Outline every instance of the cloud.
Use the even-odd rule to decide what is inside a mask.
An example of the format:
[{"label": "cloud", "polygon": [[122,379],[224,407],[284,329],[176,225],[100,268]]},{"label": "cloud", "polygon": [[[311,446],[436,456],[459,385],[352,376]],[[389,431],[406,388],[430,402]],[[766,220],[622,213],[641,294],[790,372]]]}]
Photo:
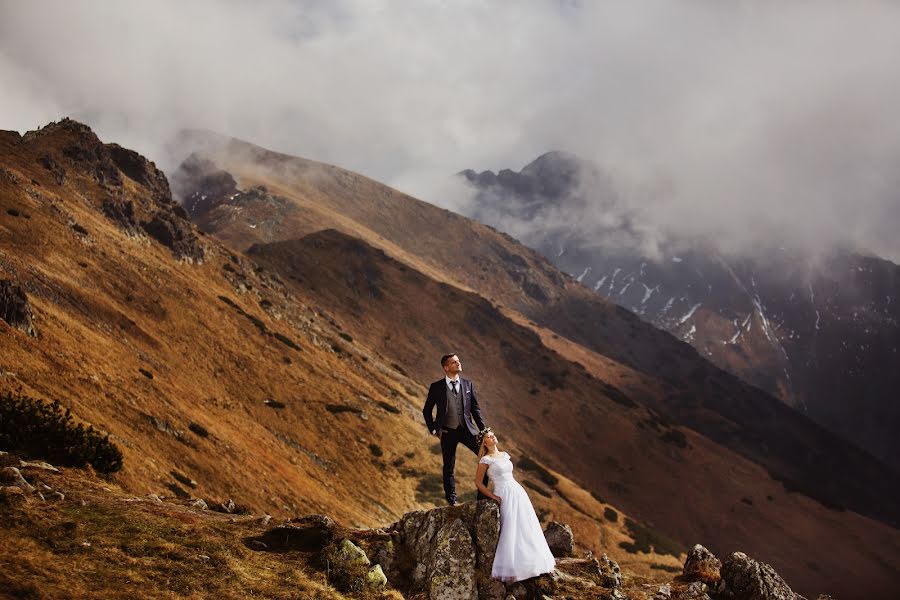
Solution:
[{"label": "cloud", "polygon": [[661,227],[708,234],[746,246],[777,228],[812,246],[850,241],[900,263],[900,70],[900,4],[892,1],[714,1],[706,0],[473,2],[337,0],[252,2],[199,0],[188,3],[165,0],[154,2],[4,2],[0,22],[0,127],[27,130],[67,114],[89,122],[103,138],[135,147],[169,168],[173,158],[162,153],[163,143],[180,127],[205,128],[233,135],[273,149],[342,165],[452,209],[464,201],[446,175],[465,169],[518,168],[549,149],[566,149],[603,166],[625,196]]}]

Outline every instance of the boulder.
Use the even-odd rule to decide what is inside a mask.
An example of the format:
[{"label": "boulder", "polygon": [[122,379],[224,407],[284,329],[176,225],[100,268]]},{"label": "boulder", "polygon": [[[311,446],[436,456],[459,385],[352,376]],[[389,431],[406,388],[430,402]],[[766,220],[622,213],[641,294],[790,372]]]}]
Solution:
[{"label": "boulder", "polygon": [[7,486],[15,486],[21,488],[25,492],[32,492],[36,489],[25,480],[18,468],[14,467],[5,467],[0,470],[0,483],[1,483]]},{"label": "boulder", "polygon": [[364,551],[348,539],[344,538],[338,545],[337,554],[337,558],[345,565],[362,565],[369,566],[371,563]]},{"label": "boulder", "polygon": [[26,294],[22,288],[11,280],[3,279],[0,283],[0,318],[13,327],[21,330],[33,338],[37,335],[34,327],[32,310]]},{"label": "boulder", "polygon": [[795,595],[791,589],[770,565],[756,561],[741,552],[734,552],[725,562],[721,569],[721,576],[723,584],[720,588],[722,596],[736,600],[795,600]]},{"label": "boulder", "polygon": [[428,583],[429,597],[433,600],[469,600],[477,597],[477,589],[475,573],[476,559],[474,542],[467,528],[458,517],[438,531],[433,557],[433,563]]},{"label": "boulder", "polygon": [[496,545],[499,538],[499,510],[496,503],[486,500],[448,507],[408,513],[387,530],[391,538],[393,550],[389,564],[382,564],[393,587],[411,594],[426,593],[429,598],[460,597],[499,600],[507,596],[506,586],[490,577]]},{"label": "boulder", "polygon": [[684,578],[690,581],[701,581],[707,584],[714,584],[718,582],[721,577],[720,573],[721,563],[710,551],[700,544],[696,544],[689,552],[683,568],[683,574]]},{"label": "boulder", "polygon": [[370,568],[366,577],[366,584],[369,589],[376,590],[383,590],[387,585],[387,579],[380,565],[377,564]]},{"label": "boulder", "polygon": [[621,587],[622,579],[620,568],[616,561],[612,560],[604,553],[597,562],[599,567],[601,578],[601,586],[616,590]]},{"label": "boulder", "polygon": [[544,533],[547,543],[554,557],[571,557],[574,553],[574,538],[571,526],[554,521],[552,521],[547,526]]}]

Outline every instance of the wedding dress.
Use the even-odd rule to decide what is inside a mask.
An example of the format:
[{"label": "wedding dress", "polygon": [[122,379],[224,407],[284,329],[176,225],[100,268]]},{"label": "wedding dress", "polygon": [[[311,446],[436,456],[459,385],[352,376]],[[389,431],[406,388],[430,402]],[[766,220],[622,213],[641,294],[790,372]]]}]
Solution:
[{"label": "wedding dress", "polygon": [[492,569],[492,577],[505,582],[519,581],[553,571],[555,567],[555,560],[548,546],[535,511],[525,490],[512,476],[513,466],[508,453],[502,452],[497,456],[484,455],[479,462],[488,465],[487,474],[494,485],[493,493],[501,499],[500,508],[500,534]]}]

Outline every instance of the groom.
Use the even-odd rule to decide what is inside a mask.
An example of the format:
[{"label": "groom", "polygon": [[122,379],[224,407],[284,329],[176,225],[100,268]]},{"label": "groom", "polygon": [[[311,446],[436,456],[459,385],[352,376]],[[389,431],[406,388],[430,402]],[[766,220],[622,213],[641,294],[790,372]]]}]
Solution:
[{"label": "groom", "polygon": [[[472,382],[459,376],[462,371],[461,361],[456,354],[447,354],[440,359],[445,373],[445,377],[431,384],[423,411],[426,424],[430,433],[440,439],[443,459],[443,484],[446,498],[449,505],[456,505],[457,499],[454,473],[457,445],[461,443],[477,455],[479,450],[476,440],[479,431],[485,428]],[[437,405],[437,419],[433,419],[433,409]],[[479,493],[478,498],[484,497]]]}]

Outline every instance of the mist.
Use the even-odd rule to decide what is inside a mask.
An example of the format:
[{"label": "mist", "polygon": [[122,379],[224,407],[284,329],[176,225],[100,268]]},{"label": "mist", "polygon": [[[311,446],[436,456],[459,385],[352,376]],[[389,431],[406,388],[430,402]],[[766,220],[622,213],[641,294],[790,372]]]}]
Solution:
[{"label": "mist", "polygon": [[408,1],[258,2],[201,0],[193,2],[2,2],[0,20],[0,128],[27,131],[68,115],[91,125],[101,138],[137,149],[170,171],[181,157],[166,152],[167,143],[182,128],[203,128],[245,139],[259,145],[355,170],[445,208],[464,210],[472,193],[452,175],[464,169],[518,169],[549,149],[565,150],[600,165],[629,209],[640,213],[648,229],[712,237],[725,246],[752,247],[778,234],[814,249],[844,243],[900,263],[900,42],[900,3],[889,1],[601,1],[467,2]]}]

